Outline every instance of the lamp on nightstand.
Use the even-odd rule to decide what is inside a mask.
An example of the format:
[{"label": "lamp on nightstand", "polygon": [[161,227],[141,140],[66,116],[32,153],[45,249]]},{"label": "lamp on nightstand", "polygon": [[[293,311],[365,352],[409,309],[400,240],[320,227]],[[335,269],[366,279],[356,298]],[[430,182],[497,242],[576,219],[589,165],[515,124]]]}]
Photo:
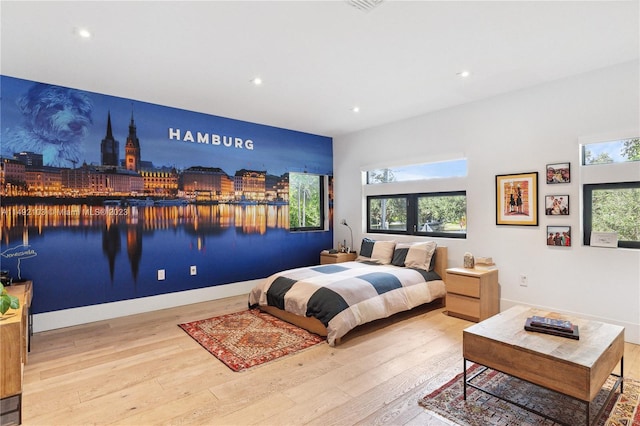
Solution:
[{"label": "lamp on nightstand", "polygon": [[353,234],[352,229],[347,223],[345,219],[341,219],[341,224],[348,227],[350,231],[351,240],[350,241],[351,244],[347,252],[353,251]]}]

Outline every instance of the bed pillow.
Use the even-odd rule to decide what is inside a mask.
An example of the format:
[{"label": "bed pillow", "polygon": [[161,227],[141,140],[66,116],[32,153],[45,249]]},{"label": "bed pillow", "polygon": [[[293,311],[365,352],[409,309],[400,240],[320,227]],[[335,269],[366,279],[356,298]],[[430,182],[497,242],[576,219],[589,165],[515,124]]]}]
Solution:
[{"label": "bed pillow", "polygon": [[392,265],[414,268],[423,269],[427,271],[432,271],[434,266],[435,252],[437,245],[433,240],[428,242],[412,243],[398,243],[395,248],[392,260]]},{"label": "bed pillow", "polygon": [[359,255],[357,260],[362,261],[368,261],[383,264],[390,264],[392,260],[394,249],[396,244],[395,241],[378,241],[367,238],[363,238]]}]

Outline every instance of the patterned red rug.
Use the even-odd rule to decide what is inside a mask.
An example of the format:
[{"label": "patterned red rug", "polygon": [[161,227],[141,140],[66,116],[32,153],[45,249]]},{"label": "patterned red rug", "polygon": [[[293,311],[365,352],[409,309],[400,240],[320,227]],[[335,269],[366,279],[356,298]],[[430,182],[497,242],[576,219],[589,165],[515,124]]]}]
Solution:
[{"label": "patterned red rug", "polygon": [[[461,373],[441,387],[419,400],[419,404],[427,409],[433,415],[453,425],[474,426],[501,425],[557,425],[550,420],[471,387],[467,387],[467,401],[463,399],[463,379]],[[572,398],[542,388],[493,370],[487,370],[475,379],[473,383],[511,400],[544,413],[569,425],[585,424],[585,404]],[[640,426],[640,414],[638,408],[640,400],[640,382],[630,379],[624,379],[624,394],[619,394],[619,388],[596,425],[601,426]],[[591,405],[591,420],[601,408],[615,380],[611,377],[605,384],[603,389]],[[479,366],[475,365],[468,370],[475,370]]]},{"label": "patterned red rug", "polygon": [[291,354],[325,341],[325,338],[318,336],[272,316],[257,309],[243,311],[178,325],[188,334],[212,354],[234,371],[239,371],[265,363]]}]

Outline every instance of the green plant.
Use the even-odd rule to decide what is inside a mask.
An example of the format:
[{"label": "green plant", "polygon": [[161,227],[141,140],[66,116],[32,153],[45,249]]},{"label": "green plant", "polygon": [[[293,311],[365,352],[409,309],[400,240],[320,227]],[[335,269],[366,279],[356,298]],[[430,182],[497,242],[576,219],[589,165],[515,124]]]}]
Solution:
[{"label": "green plant", "polygon": [[0,282],[0,314],[3,315],[10,309],[19,309],[19,299],[15,296],[10,295],[2,284]]}]

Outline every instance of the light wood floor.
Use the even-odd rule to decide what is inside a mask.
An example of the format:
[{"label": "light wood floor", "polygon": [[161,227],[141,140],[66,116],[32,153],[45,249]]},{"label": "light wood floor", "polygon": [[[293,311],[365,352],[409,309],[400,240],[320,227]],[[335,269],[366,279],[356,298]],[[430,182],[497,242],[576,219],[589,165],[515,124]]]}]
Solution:
[{"label": "light wood floor", "polygon": [[[240,296],[35,334],[25,372],[23,425],[192,425],[304,425],[442,425],[440,421],[429,416],[416,402],[419,398],[447,381],[462,370],[461,331],[472,323],[444,315],[443,309],[425,310],[399,316],[357,329],[345,338],[340,346],[333,348],[323,343],[295,355],[242,372],[233,372],[190,338],[177,324],[246,309],[247,296]],[[640,346],[627,344],[625,351],[625,376],[640,378]]]}]

